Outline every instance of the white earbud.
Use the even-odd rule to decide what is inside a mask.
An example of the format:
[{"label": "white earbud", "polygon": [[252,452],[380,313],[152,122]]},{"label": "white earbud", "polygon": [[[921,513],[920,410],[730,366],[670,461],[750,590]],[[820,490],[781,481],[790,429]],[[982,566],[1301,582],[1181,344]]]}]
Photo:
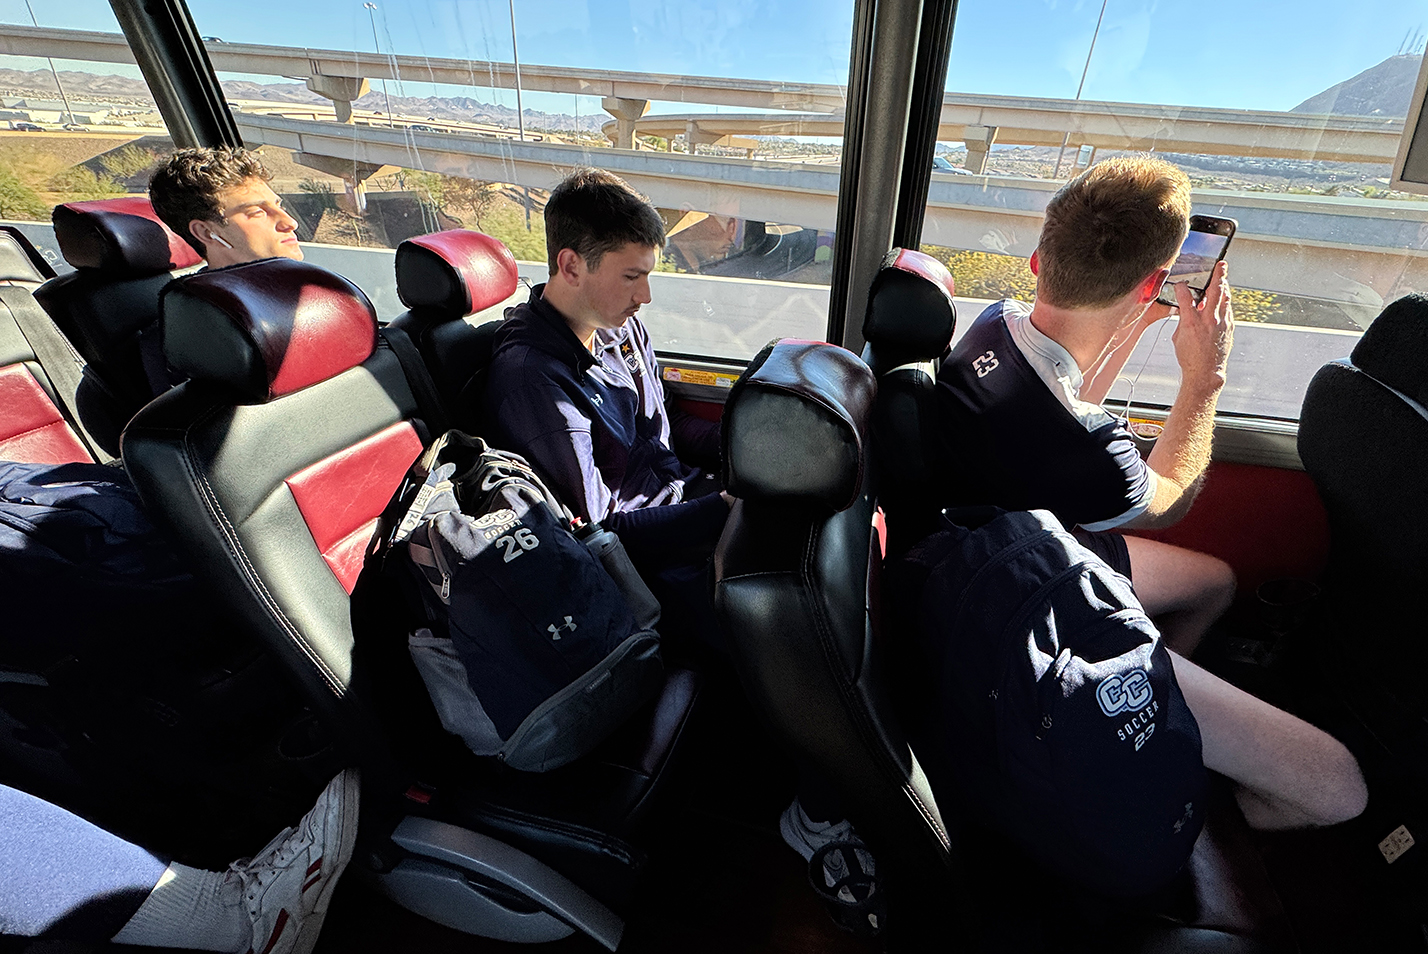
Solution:
[{"label": "white earbud", "polygon": [[210,232],[209,239],[231,250],[235,247],[234,246],[215,232]]}]

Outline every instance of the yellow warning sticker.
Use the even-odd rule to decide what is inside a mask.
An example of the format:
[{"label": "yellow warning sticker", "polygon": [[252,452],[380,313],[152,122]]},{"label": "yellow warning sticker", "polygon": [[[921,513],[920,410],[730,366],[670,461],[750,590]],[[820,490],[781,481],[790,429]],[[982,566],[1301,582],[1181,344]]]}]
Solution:
[{"label": "yellow warning sticker", "polygon": [[737,375],[717,372],[665,366],[662,370],[663,381],[676,382],[722,388],[731,388],[737,379]]}]

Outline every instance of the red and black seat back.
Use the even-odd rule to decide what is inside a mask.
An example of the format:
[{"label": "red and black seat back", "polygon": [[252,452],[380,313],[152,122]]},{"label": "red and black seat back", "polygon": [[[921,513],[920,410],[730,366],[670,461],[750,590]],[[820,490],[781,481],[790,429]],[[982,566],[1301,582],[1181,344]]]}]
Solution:
[{"label": "red and black seat back", "polygon": [[[53,464],[93,461],[95,457],[76,423],[66,412],[66,402],[74,406],[75,393],[64,393],[65,381],[47,371],[30,337],[47,328],[47,337],[76,377],[83,377],[62,338],[47,315],[35,305],[31,292],[55,274],[31,243],[14,227],[0,227],[0,282],[5,300],[0,303],[0,460]],[[26,334],[18,309],[26,311],[31,335]]]},{"label": "red and black seat back", "polygon": [[142,409],[123,434],[123,461],[154,520],[172,530],[230,611],[288,665],[314,709],[351,742],[371,743],[376,722],[363,699],[371,673],[356,665],[351,596],[380,515],[427,438],[411,389],[394,354],[377,344],[375,312],[363,293],[348,280],[310,264],[272,259],[189,276],[164,290],[164,350],[170,364],[190,379]]},{"label": "red and black seat back", "polygon": [[494,321],[474,325],[462,319],[511,298],[518,286],[518,271],[513,255],[501,241],[471,230],[449,230],[407,240],[396,249],[395,268],[399,296],[409,310],[392,321],[391,328],[403,331],[413,341],[428,369],[452,424],[474,432],[480,420],[480,402],[484,388],[484,370],[490,361],[494,332],[499,323]]},{"label": "red and black seat back", "polygon": [[36,292],[36,297],[96,373],[108,384],[124,407],[124,419],[169,385],[158,340],[159,294],[176,272],[201,265],[202,257],[158,219],[148,199],[142,195],[57,205],[52,215],[56,238],[64,257],[76,271],[50,281]]}]

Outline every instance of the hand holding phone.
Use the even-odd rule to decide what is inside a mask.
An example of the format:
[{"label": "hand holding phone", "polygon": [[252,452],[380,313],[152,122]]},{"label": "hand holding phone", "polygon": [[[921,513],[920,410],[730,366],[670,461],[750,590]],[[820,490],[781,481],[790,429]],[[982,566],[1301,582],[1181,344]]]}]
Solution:
[{"label": "hand holding phone", "polygon": [[1190,218],[1190,230],[1156,300],[1161,304],[1173,307],[1178,305],[1173,285],[1183,282],[1188,285],[1193,300],[1198,303],[1202,300],[1216,264],[1224,259],[1231,239],[1237,227],[1237,222],[1233,219],[1222,217],[1195,215]]}]

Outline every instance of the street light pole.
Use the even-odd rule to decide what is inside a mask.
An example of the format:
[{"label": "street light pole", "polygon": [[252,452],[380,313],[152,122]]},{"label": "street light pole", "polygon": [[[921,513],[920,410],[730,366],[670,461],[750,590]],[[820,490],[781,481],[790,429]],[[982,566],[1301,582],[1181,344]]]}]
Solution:
[{"label": "street light pole", "polygon": [[[1097,22],[1089,49],[1082,75],[1075,97],[1076,102],[1080,100],[1088,72],[1091,60],[1102,23],[1108,0],[1103,0]],[[1059,178],[1062,161],[1069,139],[1069,129],[1064,135],[1057,161],[1053,178]]]},{"label": "street light pole", "polygon": [[[513,47],[513,60],[515,75],[515,84],[517,100],[518,135],[520,141],[525,142],[525,135],[522,100],[522,87],[519,62],[514,4],[514,0],[509,0],[509,5]],[[523,201],[527,232],[531,231],[531,205],[529,187],[523,186]]]},{"label": "street light pole", "polygon": [[[377,29],[375,25],[375,17],[376,3],[366,1],[363,5],[368,12],[374,38],[374,47],[378,55],[381,56]],[[382,78],[382,84],[385,100],[389,126],[394,126],[389,92],[386,78]]]},{"label": "street light pole", "polygon": [[[65,110],[69,117],[69,123],[77,123],[78,121],[75,117],[61,82],[56,68],[51,57],[45,57],[50,67]],[[39,25],[29,0],[25,0],[26,6],[30,14],[34,26],[38,29]]]}]

